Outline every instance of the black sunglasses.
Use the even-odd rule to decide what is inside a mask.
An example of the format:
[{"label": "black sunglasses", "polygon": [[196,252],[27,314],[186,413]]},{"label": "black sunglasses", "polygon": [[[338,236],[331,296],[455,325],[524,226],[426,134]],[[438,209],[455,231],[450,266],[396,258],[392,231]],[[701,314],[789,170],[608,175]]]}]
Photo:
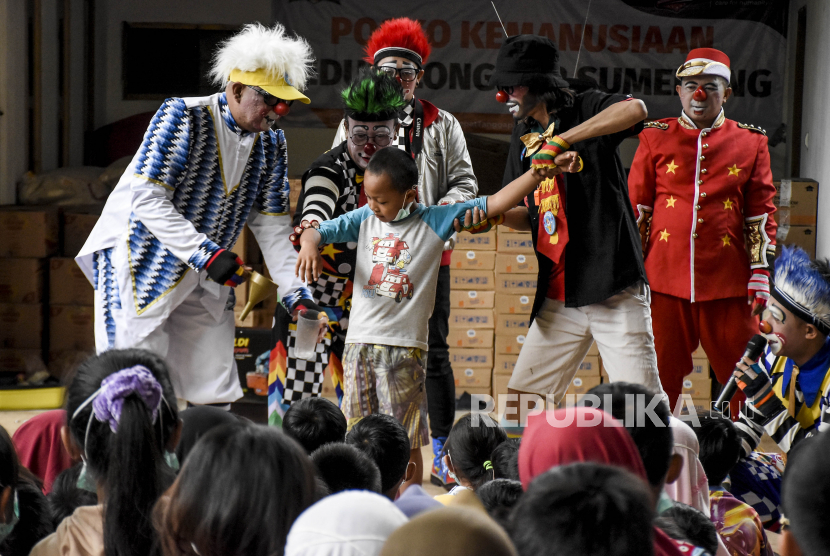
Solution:
[{"label": "black sunglasses", "polygon": [[284,100],[272,95],[266,91],[256,86],[246,85],[249,88],[253,90],[262,96],[265,104],[270,107],[275,107],[278,103],[282,102],[286,103],[289,107],[293,104],[294,100]]}]

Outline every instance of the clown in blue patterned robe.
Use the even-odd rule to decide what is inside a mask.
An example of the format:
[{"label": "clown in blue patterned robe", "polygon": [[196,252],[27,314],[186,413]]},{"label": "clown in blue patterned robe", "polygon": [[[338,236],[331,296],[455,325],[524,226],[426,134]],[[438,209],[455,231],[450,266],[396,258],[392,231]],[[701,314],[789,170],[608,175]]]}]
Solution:
[{"label": "clown in blue patterned robe", "polygon": [[231,288],[209,280],[204,266],[219,249],[231,250],[246,222],[258,241],[272,277],[289,309],[300,299],[310,299],[310,295],[293,273],[297,254],[288,240],[290,228],[286,143],[282,130],[255,133],[244,131],[233,118],[224,92],[207,97],[167,99],[153,118],[141,146],[107,202],[103,213],[76,260],[95,287],[95,333],[97,350],[138,347],[152,350],[166,359],[177,396],[195,404],[232,402],[242,396],[233,355],[234,318]]}]

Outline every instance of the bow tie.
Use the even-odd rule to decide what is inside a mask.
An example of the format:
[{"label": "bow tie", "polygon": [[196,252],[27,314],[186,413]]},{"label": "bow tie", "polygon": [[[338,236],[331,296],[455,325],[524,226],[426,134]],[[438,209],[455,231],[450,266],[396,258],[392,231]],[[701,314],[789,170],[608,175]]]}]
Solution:
[{"label": "bow tie", "polygon": [[526,152],[525,157],[531,156],[549,140],[555,136],[555,128],[556,122],[552,122],[549,126],[543,133],[532,132],[521,136],[521,140],[526,147]]}]

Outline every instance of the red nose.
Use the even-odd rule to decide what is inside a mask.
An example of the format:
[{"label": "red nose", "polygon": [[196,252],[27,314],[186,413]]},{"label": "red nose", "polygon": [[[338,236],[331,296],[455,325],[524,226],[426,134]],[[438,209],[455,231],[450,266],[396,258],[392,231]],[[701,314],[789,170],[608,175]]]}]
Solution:
[{"label": "red nose", "polygon": [[695,90],[695,91],[693,95],[693,99],[697,101],[705,101],[708,97],[707,93],[700,87]]},{"label": "red nose", "polygon": [[364,148],[364,154],[370,157],[377,151],[377,146],[372,143],[367,143]]},{"label": "red nose", "polygon": [[759,331],[764,334],[769,334],[772,332],[772,328],[770,324],[767,322],[762,320],[759,324]]},{"label": "red nose", "polygon": [[287,103],[283,102],[279,102],[274,107],[274,112],[282,117],[286,116],[290,111],[290,107]]},{"label": "red nose", "polygon": [[501,103],[505,103],[508,101],[509,97],[506,92],[502,91],[498,91],[496,94],[496,100]]}]

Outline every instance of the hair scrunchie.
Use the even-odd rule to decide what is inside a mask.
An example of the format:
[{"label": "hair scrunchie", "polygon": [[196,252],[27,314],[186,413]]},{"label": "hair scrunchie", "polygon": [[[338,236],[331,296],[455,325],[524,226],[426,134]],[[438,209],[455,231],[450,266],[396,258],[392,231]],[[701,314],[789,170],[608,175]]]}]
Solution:
[{"label": "hair scrunchie", "polygon": [[163,393],[161,385],[152,373],[144,365],[137,365],[119,371],[109,376],[102,381],[100,389],[92,404],[93,413],[98,421],[108,422],[113,433],[116,433],[120,420],[123,407],[124,398],[133,394],[137,394],[152,412],[152,423],[156,423]]}]

